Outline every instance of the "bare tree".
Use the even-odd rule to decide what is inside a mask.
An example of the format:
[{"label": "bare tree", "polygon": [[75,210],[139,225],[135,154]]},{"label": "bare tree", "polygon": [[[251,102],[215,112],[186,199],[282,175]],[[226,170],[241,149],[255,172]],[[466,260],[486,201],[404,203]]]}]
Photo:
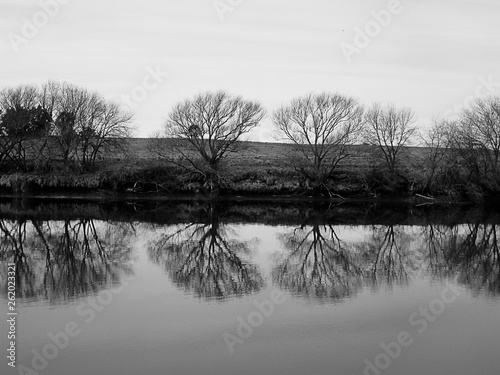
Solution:
[{"label": "bare tree", "polygon": [[436,180],[442,179],[444,174],[449,178],[449,173],[445,173],[452,168],[454,163],[452,153],[450,149],[450,135],[451,123],[445,120],[438,121],[434,121],[432,126],[421,136],[423,146],[425,147],[425,151],[422,162],[422,166],[424,169],[424,190],[428,191],[432,191],[435,184],[436,186]]},{"label": "bare tree", "polygon": [[48,133],[52,119],[49,112],[45,110],[41,104],[39,94],[37,87],[29,85],[26,85],[13,88],[8,88],[0,91],[0,167],[6,162],[8,162],[19,170],[26,171],[30,168],[29,164],[30,156],[36,155],[40,155],[45,147]]},{"label": "bare tree", "polygon": [[496,194],[500,188],[500,97],[478,98],[471,106],[463,110],[457,120],[448,123],[446,134],[450,150],[449,160],[455,165],[456,185],[458,191],[466,194],[470,198],[476,201],[483,201],[486,194],[491,193]]},{"label": "bare tree", "polygon": [[259,103],[245,100],[240,97],[231,96],[223,91],[202,93],[191,99],[186,100],[174,106],[164,127],[163,135],[169,138],[173,138],[177,141],[167,145],[163,142],[156,142],[155,152],[160,156],[202,176],[211,194],[219,190],[221,179],[221,161],[230,153],[238,151],[242,146],[240,142],[241,136],[257,126],[266,113]]},{"label": "bare tree", "polygon": [[78,140],[77,134],[75,130],[75,115],[69,112],[62,111],[58,115],[54,123],[52,134],[55,140],[57,151],[57,156],[61,158],[64,165],[67,170],[70,166],[71,162],[76,156]]},{"label": "bare tree", "polygon": [[379,104],[374,104],[367,112],[365,117],[367,125],[365,131],[364,137],[367,142],[378,147],[382,153],[387,166],[390,172],[394,173],[405,146],[409,145],[416,132],[416,127],[414,126],[415,116],[412,110],[408,108],[403,108],[399,109],[392,106],[383,107]]},{"label": "bare tree", "polygon": [[450,128],[450,140],[455,151],[457,157],[468,172],[467,182],[472,183],[481,182],[483,186],[498,188],[499,183],[498,179],[500,152],[500,97],[489,97],[479,99],[470,107],[463,111],[458,121],[454,122]]},{"label": "bare tree", "polygon": [[129,137],[131,131],[130,122],[132,115],[122,111],[117,103],[107,101],[99,94],[68,83],[50,83],[42,88],[47,104],[51,105],[50,111],[55,114],[55,119],[53,131],[59,151],[59,155],[67,168],[70,162],[76,162],[81,169],[90,169],[94,167],[98,156],[104,151],[123,145],[123,140]]},{"label": "bare tree", "polygon": [[[0,91],[0,166],[8,159],[18,168],[24,171],[28,170],[28,160],[39,162],[42,159],[52,160],[61,158],[67,169],[72,163],[83,169],[93,168],[98,157],[106,150],[115,149],[124,144],[123,139],[129,137],[131,115],[122,111],[118,104],[106,100],[99,94],[68,83],[49,82],[41,87],[31,86],[20,86]],[[50,136],[52,147],[47,147]],[[54,147],[57,151],[54,155]]]},{"label": "bare tree", "polygon": [[129,125],[132,116],[126,113],[122,113],[120,107],[117,103],[99,100],[95,104],[87,122],[80,132],[82,165],[92,167],[94,166],[98,156],[104,152],[116,150],[122,151],[124,146],[123,141],[129,138],[131,134],[131,129]]},{"label": "bare tree", "polygon": [[464,130],[471,134],[474,140],[475,147],[484,151],[485,162],[494,174],[498,171],[498,167],[500,156],[500,97],[479,98],[470,108],[464,110],[461,119],[461,125]]},{"label": "bare tree", "polygon": [[295,151],[300,157],[294,162],[294,166],[308,181],[312,181],[321,187],[325,187],[325,180],[330,177],[339,163],[348,156],[348,147],[357,139],[363,123],[363,109],[355,99],[336,94],[323,93],[316,95],[312,94],[292,100],[290,104],[279,109],[273,114],[273,122],[276,127],[295,147]]},{"label": "bare tree", "polygon": [[37,106],[38,102],[38,90],[36,86],[30,85],[21,85],[19,86],[5,89],[0,92],[0,105],[2,109],[13,108],[11,109],[20,108],[32,108]]}]

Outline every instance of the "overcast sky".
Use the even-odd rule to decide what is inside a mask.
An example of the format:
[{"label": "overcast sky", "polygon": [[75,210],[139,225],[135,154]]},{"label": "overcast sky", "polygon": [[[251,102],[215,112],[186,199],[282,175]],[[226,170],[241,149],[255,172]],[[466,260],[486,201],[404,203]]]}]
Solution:
[{"label": "overcast sky", "polygon": [[[41,83],[51,80],[67,81],[98,91],[111,100],[124,101],[122,96],[147,92],[140,103],[132,102],[137,136],[148,136],[160,128],[173,104],[200,91],[221,89],[261,102],[269,111],[297,96],[312,92],[331,91],[353,96],[368,105],[376,101],[412,107],[423,125],[435,117],[447,115],[468,96],[500,90],[500,41],[500,0],[401,0],[388,22],[385,12],[382,21],[376,21],[374,14],[388,8],[391,1],[363,0],[144,0],[60,0],[57,10],[51,0],[0,0],[1,55],[0,88],[26,83]],[[369,31],[373,35],[365,48],[355,44],[356,28]],[[267,140],[270,126],[268,120],[262,130],[251,135],[254,140]],[[42,10],[41,3],[52,3],[48,11]],[[27,20],[35,23],[35,31],[27,24]],[[155,80],[150,71],[160,71]],[[352,53],[346,59],[346,48]],[[140,89],[145,81],[147,89]]]}]

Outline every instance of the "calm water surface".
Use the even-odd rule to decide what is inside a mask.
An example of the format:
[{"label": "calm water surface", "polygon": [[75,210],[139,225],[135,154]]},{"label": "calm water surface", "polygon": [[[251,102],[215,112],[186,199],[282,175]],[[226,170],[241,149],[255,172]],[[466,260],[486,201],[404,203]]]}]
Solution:
[{"label": "calm water surface", "polygon": [[362,374],[500,374],[500,318],[500,221],[479,209],[472,214],[403,207],[380,210],[369,207],[358,208],[258,206],[174,205],[165,211],[130,205],[123,210],[82,205],[21,207],[8,203],[0,205],[1,311],[0,337],[5,351],[7,344],[7,262],[16,263],[16,369],[9,367],[5,354],[0,362],[1,374],[35,373],[56,375],[69,374]]}]

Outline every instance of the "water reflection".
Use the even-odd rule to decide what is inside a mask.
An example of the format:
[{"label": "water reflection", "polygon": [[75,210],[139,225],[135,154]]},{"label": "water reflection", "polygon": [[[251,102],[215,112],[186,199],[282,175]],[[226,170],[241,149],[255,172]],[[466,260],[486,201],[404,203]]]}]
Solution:
[{"label": "water reflection", "polygon": [[411,244],[416,240],[407,227],[392,225],[385,226],[373,226],[371,230],[371,236],[365,241],[357,245],[358,249],[362,254],[363,268],[365,271],[365,284],[375,288],[385,285],[389,287],[396,285],[404,285],[408,283],[410,279],[418,269],[417,264],[417,256],[416,252],[412,250]]},{"label": "water reflection", "polygon": [[485,293],[494,296],[500,295],[500,260],[498,231],[500,227],[496,224],[478,223],[451,227],[437,226],[430,224],[426,227],[426,235],[425,239],[429,252],[428,259],[429,267],[435,276],[442,277],[455,277],[459,283],[468,287],[476,294]]},{"label": "water reflection", "polygon": [[248,261],[250,254],[249,245],[245,242],[238,240],[223,221],[224,212],[214,205],[209,205],[198,213],[198,217],[194,223],[177,226],[166,226],[159,239],[150,242],[148,246],[149,257],[155,262],[162,264],[173,281],[178,287],[199,297],[221,299],[229,297],[248,294],[259,291],[264,285],[263,279],[257,267]]},{"label": "water reflection", "polygon": [[[310,213],[303,224],[279,236],[285,250],[284,254],[280,254],[277,264],[272,273],[273,282],[283,288],[300,295],[320,299],[327,298],[338,300],[353,296],[363,287],[374,289],[382,287],[390,288],[407,284],[423,273],[436,278],[453,280],[469,288],[475,293],[487,293],[494,296],[500,295],[500,277],[499,246],[497,234],[498,225],[490,224],[461,224],[449,225],[435,224],[428,222],[418,230],[414,227],[393,224],[383,225],[334,226],[330,222],[331,214],[326,211],[317,211]],[[358,233],[353,240],[352,232]],[[342,237],[350,233],[349,239]]]},{"label": "water reflection", "polygon": [[333,225],[324,223],[321,213],[314,213],[312,218],[299,227],[288,233],[282,234],[279,237],[282,242],[286,252],[273,271],[272,276],[273,281],[281,287],[308,297],[342,299],[355,294],[360,288],[362,284],[362,271],[359,260],[359,256],[350,245],[339,238]]},{"label": "water reflection", "polygon": [[[391,225],[366,227],[360,226],[347,228],[340,226],[334,226],[326,222],[321,214],[317,214],[308,222],[279,237],[286,251],[273,271],[273,281],[281,287],[308,297],[342,299],[354,295],[364,286],[375,288],[385,285],[389,287],[407,284],[417,269],[415,252],[410,248],[413,236],[405,231],[404,227]],[[354,239],[341,239],[342,233],[354,232],[363,229]],[[367,231],[369,235],[362,234]]]},{"label": "water reflection", "polygon": [[[392,219],[386,210],[378,217],[372,209],[369,215],[353,206],[326,207],[259,205],[234,205],[217,203],[196,205],[185,203],[178,206],[169,202],[167,218],[161,224],[143,224],[149,259],[162,266],[173,284],[184,291],[200,298],[217,299],[246,295],[260,291],[265,285],[262,271],[272,262],[269,276],[274,284],[297,295],[318,300],[340,301],[355,296],[363,288],[373,289],[405,285],[420,277],[455,280],[477,294],[500,296],[499,224],[495,216],[471,214],[461,223],[456,220],[461,215],[420,211],[401,210]],[[73,209],[73,219],[65,219],[61,210],[57,210],[56,220],[47,220],[51,213],[44,209],[40,212],[2,205],[0,209],[10,218],[0,219],[0,261],[17,263],[17,294],[19,298],[45,299],[56,302],[95,292],[119,282],[122,275],[131,273],[131,240],[135,230],[127,221],[144,221],[148,214],[147,210],[131,211],[129,207],[122,211],[114,205],[113,210]],[[262,256],[255,256],[256,251],[240,235],[248,225],[256,222],[265,225],[278,247],[257,249]],[[6,266],[0,270],[1,294],[6,295]],[[76,211],[89,212],[98,218],[74,219]],[[165,217],[159,209],[149,216],[155,219]],[[105,222],[100,215],[113,215],[115,222]]]},{"label": "water reflection", "polygon": [[[72,221],[68,220],[64,221],[11,220],[1,219],[0,224],[0,259],[4,262],[16,262],[16,293],[18,298],[39,299],[47,299],[52,303],[96,292],[107,286],[119,283],[122,276],[133,273],[129,264],[131,248],[127,240],[133,229],[128,225],[103,223],[88,219]],[[2,285],[6,285],[5,274],[1,274]],[[6,295],[6,289],[1,290]]]}]

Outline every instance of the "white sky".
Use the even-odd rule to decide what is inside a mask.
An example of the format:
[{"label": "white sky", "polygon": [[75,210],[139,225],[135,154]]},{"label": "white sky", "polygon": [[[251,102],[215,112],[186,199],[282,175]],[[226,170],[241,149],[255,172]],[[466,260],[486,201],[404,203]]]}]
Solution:
[{"label": "white sky", "polygon": [[[31,38],[15,52],[9,40],[9,32],[23,37],[22,28],[26,19],[31,20],[42,9],[38,0],[0,0],[0,88],[26,83],[43,83],[50,79],[71,82],[98,91],[109,99],[120,101],[123,94],[128,94],[147,77],[148,67],[170,73],[135,109],[136,136],[148,136],[160,129],[172,105],[201,91],[221,89],[261,102],[270,111],[294,97],[311,92],[332,91],[356,97],[364,104],[369,105],[376,101],[413,107],[422,125],[450,111],[475,92],[480,83],[480,77],[490,78],[499,85],[493,88],[500,94],[500,2],[496,0],[401,0],[403,11],[392,16],[391,22],[358,54],[353,55],[351,64],[347,62],[340,48],[342,42],[354,45],[355,27],[363,29],[373,18],[370,12],[385,9],[390,0],[221,0],[222,4],[240,3],[220,19],[211,0],[58,0],[67,3]],[[252,133],[252,139],[266,141],[271,124],[266,120],[262,131]],[[40,0],[49,3],[57,0]]]}]

